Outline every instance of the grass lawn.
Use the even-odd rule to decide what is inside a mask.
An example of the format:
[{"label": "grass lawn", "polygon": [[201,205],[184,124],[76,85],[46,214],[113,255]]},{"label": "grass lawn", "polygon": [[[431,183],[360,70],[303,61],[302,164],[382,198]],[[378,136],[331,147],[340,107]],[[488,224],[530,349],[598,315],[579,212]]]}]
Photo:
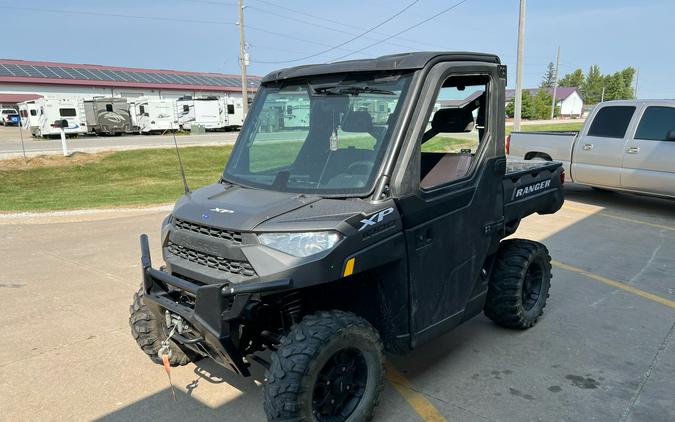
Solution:
[{"label": "grass lawn", "polygon": [[[521,131],[527,132],[534,131],[578,131],[582,129],[584,122],[557,123],[559,124],[537,124],[526,122],[521,122]],[[511,133],[513,129],[513,126],[508,126],[505,128],[507,135]]]},{"label": "grass lawn", "polygon": [[[50,210],[149,204],[175,201],[183,191],[175,150],[171,149],[149,149],[98,154],[77,154],[69,159],[57,156],[31,160],[26,168],[22,160],[0,161],[0,211]],[[197,147],[182,148],[181,153],[190,187],[195,188],[217,181],[231,151],[231,146]]]},{"label": "grass lawn", "polygon": [[[0,161],[0,212],[71,209],[155,204],[175,201],[183,192],[175,151],[171,149],[148,149],[94,154],[77,153],[69,158],[57,156],[38,157],[30,159],[27,166],[21,159]],[[190,187],[194,189],[217,181],[232,150],[231,146],[180,148]],[[293,161],[301,144],[293,141],[284,141],[281,149],[276,141],[251,150],[251,170],[263,171],[277,164],[285,165]],[[455,137],[437,136],[424,145],[424,151],[458,151],[463,148],[475,148],[476,142],[459,134]],[[549,125],[522,125],[524,131],[549,130],[578,130],[581,126],[580,122]],[[340,142],[340,147],[372,148],[374,141],[360,137],[344,137]],[[507,127],[508,134],[512,127]]]}]

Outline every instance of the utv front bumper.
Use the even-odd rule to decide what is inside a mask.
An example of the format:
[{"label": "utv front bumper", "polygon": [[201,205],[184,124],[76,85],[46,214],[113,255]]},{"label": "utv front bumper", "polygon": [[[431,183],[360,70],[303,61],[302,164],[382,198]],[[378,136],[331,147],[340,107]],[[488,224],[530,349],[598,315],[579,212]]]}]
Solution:
[{"label": "utv front bumper", "polygon": [[244,283],[232,284],[226,282],[213,284],[198,284],[193,281],[178,277],[152,267],[147,234],[140,235],[144,303],[159,320],[164,321],[167,311],[171,315],[180,317],[189,324],[189,329],[182,333],[174,332],[172,339],[183,349],[188,349],[202,356],[210,358],[244,376],[249,376],[248,364],[242,351],[246,345],[240,344],[240,328],[244,320],[244,316],[255,295],[287,289],[291,286],[291,280],[283,280],[260,282],[252,281]]}]

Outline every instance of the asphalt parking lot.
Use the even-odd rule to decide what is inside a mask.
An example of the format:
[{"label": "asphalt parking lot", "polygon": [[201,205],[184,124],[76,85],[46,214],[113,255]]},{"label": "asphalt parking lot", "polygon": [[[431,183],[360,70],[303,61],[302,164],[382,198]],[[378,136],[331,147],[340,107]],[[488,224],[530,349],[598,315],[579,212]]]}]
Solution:
[{"label": "asphalt parking lot", "polygon": [[[89,153],[107,151],[153,148],[165,148],[174,146],[173,136],[167,135],[139,135],[117,136],[83,136],[67,139],[67,145],[70,152],[76,151]],[[179,146],[197,146],[230,144],[234,143],[239,132],[209,132],[199,135],[182,134],[175,136]],[[15,158],[22,157],[23,153],[19,128],[15,126],[4,127],[0,126],[0,159]],[[27,156],[58,154],[62,154],[62,147],[60,139],[43,139],[31,137],[30,131],[22,130],[23,140]]]},{"label": "asphalt parking lot", "polygon": [[[555,261],[551,294],[543,319],[533,329],[521,332],[498,328],[482,315],[408,355],[390,357],[387,384],[375,421],[675,421],[675,339],[675,201],[625,194],[599,193],[583,187],[569,186],[565,208],[553,216],[532,216],[522,223],[516,236],[540,240],[548,246]],[[173,402],[164,371],[146,358],[133,341],[127,323],[129,300],[141,281],[137,234],[150,233],[155,258],[159,256],[157,241],[160,223],[167,210],[158,208],[46,216],[0,217],[0,294],[4,301],[0,321],[3,344],[0,354],[0,420],[88,420],[111,421],[263,420],[261,386],[255,379],[240,379],[205,362],[173,370],[178,400]]]}]

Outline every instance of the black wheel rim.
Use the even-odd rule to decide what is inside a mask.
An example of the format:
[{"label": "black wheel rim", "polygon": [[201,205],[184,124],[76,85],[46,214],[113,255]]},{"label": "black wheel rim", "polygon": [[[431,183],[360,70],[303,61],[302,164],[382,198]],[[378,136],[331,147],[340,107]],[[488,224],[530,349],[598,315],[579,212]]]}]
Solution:
[{"label": "black wheel rim", "polygon": [[340,349],[329,359],[319,373],[313,392],[313,413],[317,421],[342,421],[348,418],[358,406],[366,390],[367,378],[367,364],[364,356],[359,350],[352,348]]},{"label": "black wheel rim", "polygon": [[529,266],[526,273],[522,289],[522,298],[523,308],[528,311],[532,310],[538,302],[541,296],[541,289],[542,291],[544,272],[542,266],[535,262],[532,262]]}]

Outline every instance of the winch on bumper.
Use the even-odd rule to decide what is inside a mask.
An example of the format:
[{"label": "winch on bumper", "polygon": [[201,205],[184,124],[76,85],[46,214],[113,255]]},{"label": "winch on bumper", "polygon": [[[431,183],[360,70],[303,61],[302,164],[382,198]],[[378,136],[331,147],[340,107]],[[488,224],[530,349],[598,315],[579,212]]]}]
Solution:
[{"label": "winch on bumper", "polygon": [[191,281],[178,277],[152,267],[147,234],[140,237],[144,298],[144,302],[157,318],[164,320],[166,311],[178,316],[189,324],[190,329],[175,333],[171,338],[174,342],[203,356],[208,357],[244,376],[250,375],[239,340],[239,333],[242,315],[246,310],[253,294],[266,293],[291,288],[291,280],[279,280],[259,282],[253,281],[241,284],[220,283],[200,285]]}]

